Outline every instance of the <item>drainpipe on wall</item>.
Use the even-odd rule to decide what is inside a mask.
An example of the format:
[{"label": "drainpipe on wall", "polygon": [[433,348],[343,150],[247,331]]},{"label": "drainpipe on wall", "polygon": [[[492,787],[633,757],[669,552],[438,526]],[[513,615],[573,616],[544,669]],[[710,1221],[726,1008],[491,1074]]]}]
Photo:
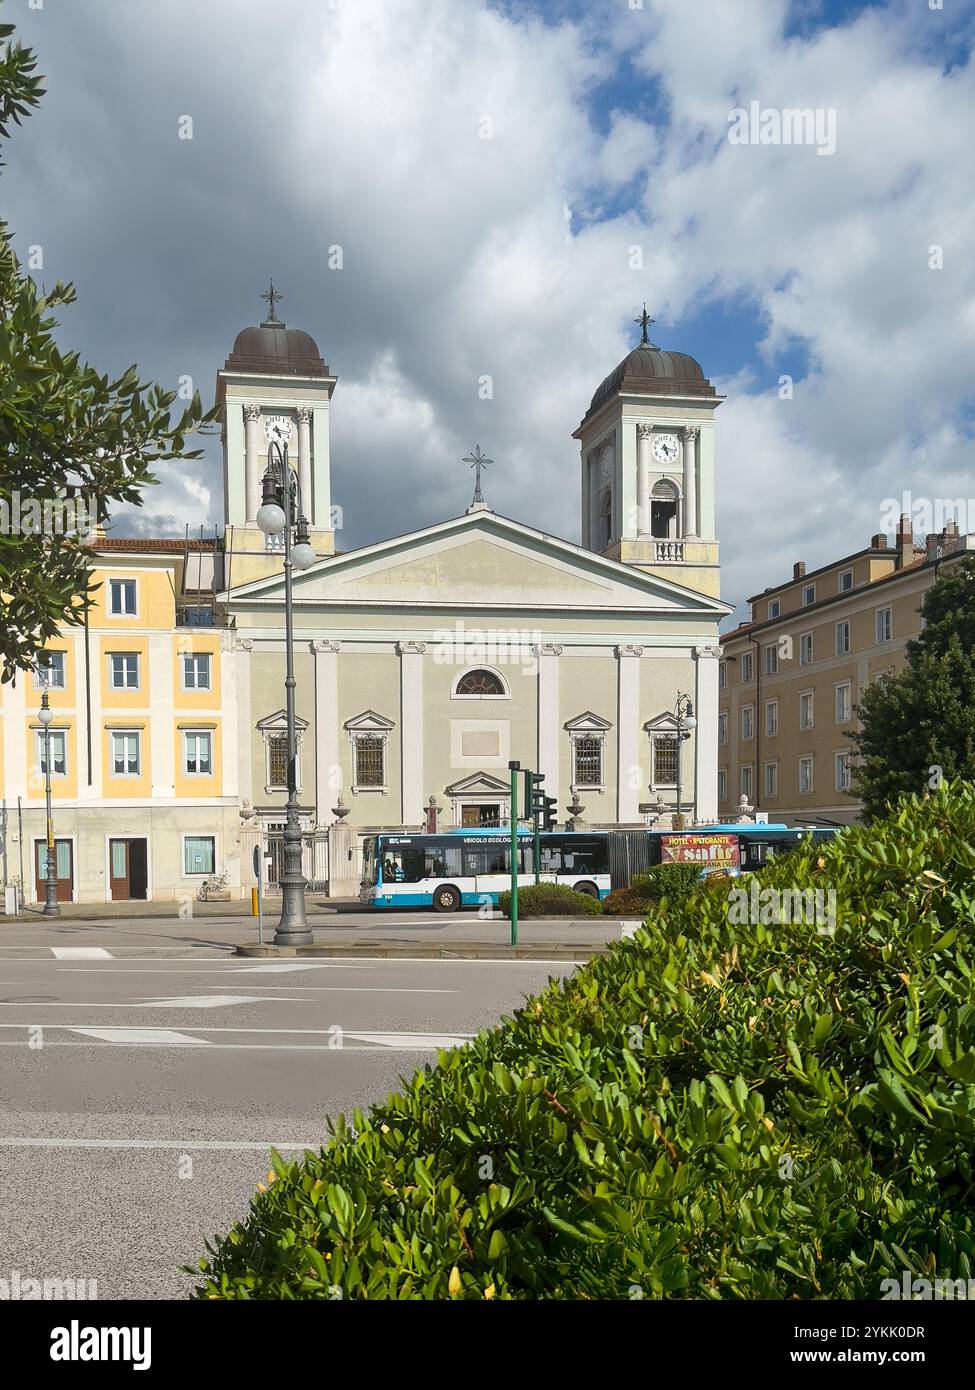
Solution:
[{"label": "drainpipe on wall", "polygon": [[756,676],[755,729],[756,748],[755,771],[753,794],[754,815],[757,815],[760,805],[759,787],[761,775],[761,743],[762,711],[761,690],[762,686],[761,645],[758,639],[753,636],[749,636],[748,641],[754,645],[755,651]]}]

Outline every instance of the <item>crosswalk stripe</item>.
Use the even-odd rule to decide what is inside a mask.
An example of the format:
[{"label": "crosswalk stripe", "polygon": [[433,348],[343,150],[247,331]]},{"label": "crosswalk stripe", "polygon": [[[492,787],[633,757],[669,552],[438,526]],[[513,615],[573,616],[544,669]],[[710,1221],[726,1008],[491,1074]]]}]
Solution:
[{"label": "crosswalk stripe", "polygon": [[53,957],[61,960],[90,959],[113,959],[110,952],[106,949],[99,947],[50,947]]},{"label": "crosswalk stripe", "polygon": [[191,1036],[177,1031],[164,1029],[114,1028],[70,1028],[71,1032],[110,1043],[131,1044],[189,1045],[207,1047],[211,1045],[207,1040]]}]

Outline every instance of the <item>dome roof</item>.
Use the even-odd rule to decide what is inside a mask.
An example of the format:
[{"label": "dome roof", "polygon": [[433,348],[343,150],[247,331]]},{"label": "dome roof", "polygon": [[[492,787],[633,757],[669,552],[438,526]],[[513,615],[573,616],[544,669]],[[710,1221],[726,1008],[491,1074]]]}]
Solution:
[{"label": "dome roof", "polygon": [[587,415],[592,415],[607,401],[621,392],[654,395],[663,394],[713,396],[717,394],[697,361],[687,354],[665,351],[651,344],[642,344],[632,350],[603,381],[594,393]]},{"label": "dome roof", "polygon": [[329,370],[314,339],[307,333],[275,321],[266,321],[259,326],[246,328],[237,335],[231,353],[225,362],[225,370],[234,372],[306,376],[329,376]]}]

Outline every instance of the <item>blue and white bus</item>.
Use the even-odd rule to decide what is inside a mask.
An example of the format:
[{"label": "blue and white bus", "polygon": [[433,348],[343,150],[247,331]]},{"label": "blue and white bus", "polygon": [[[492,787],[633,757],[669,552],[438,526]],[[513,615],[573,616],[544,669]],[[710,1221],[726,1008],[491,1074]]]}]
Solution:
[{"label": "blue and white bus", "polygon": [[[431,908],[443,913],[464,907],[498,903],[499,894],[511,887],[511,836],[508,827],[452,830],[441,834],[381,834],[364,840],[360,901],[374,908]],[[607,833],[552,833],[540,834],[540,882],[559,883],[594,898],[604,898],[610,891]],[[527,827],[518,831],[518,885],[524,887],[534,884],[534,836]]]}]

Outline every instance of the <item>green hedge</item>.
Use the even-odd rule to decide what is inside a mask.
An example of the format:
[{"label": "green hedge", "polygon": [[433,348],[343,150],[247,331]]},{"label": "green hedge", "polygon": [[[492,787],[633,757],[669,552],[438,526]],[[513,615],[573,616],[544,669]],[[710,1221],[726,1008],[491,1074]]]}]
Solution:
[{"label": "green hedge", "polygon": [[[348,1129],[341,1119],[325,1150],[289,1164],[275,1157],[275,1180],[201,1264],[200,1298],[631,1298],[876,1298],[887,1276],[973,1278],[975,1240],[972,1156],[975,1146],[975,788],[958,783],[928,799],[906,801],[890,820],[850,830],[828,847],[808,848],[755,878],[706,883],[691,898],[650,915],[645,930],[546,990],[503,1026],[450,1053]],[[746,896],[769,890],[823,892],[819,925],[775,917],[771,899]],[[829,923],[829,892],[835,893],[835,926]]]},{"label": "green hedge", "polygon": [[642,873],[634,875],[628,887],[615,890],[602,900],[601,910],[605,914],[616,916],[626,914],[645,915],[653,905],[665,898],[670,903],[677,903],[699,889],[701,882],[700,868],[696,865],[676,864],[659,864]]},{"label": "green hedge", "polygon": [[[518,902],[519,919],[535,916],[575,916],[598,915],[600,911],[600,901],[565,885],[550,883],[519,887]],[[510,890],[499,893],[499,910],[502,916],[510,915]]]}]

